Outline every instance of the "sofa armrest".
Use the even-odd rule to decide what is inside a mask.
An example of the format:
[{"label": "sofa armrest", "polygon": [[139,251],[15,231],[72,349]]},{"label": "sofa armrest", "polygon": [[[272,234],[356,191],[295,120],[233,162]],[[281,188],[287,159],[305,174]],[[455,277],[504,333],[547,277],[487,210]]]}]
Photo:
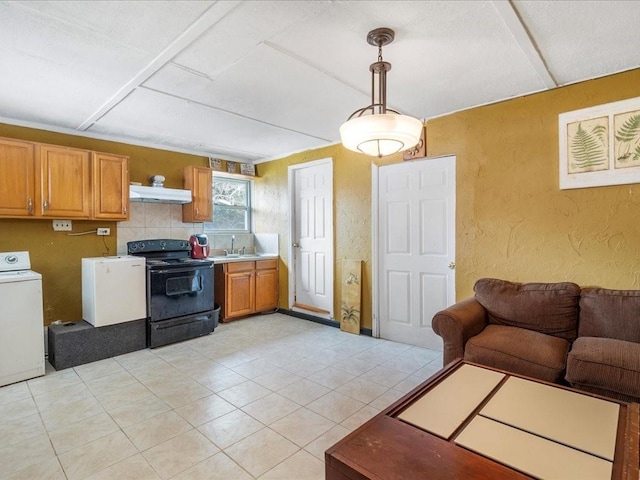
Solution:
[{"label": "sofa armrest", "polygon": [[432,327],[435,333],[442,337],[444,346],[443,353],[443,365],[446,365],[457,358],[463,358],[464,354],[464,347],[468,339],[476,335],[482,331],[487,324],[487,313],[483,306],[473,297],[472,297],[455,304],[435,314],[432,320]]}]

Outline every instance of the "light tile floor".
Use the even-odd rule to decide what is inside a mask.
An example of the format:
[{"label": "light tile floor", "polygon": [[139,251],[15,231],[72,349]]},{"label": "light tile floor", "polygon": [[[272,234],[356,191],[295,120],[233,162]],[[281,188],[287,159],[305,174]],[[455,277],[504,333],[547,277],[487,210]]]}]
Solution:
[{"label": "light tile floor", "polygon": [[228,480],[259,479],[324,480],[324,450],[439,370],[443,364],[440,352],[342,332],[338,329],[280,314],[253,317],[220,326],[208,336],[151,350],[144,350],[56,372],[50,366],[43,377],[0,388],[0,479],[138,479],[221,479]]}]

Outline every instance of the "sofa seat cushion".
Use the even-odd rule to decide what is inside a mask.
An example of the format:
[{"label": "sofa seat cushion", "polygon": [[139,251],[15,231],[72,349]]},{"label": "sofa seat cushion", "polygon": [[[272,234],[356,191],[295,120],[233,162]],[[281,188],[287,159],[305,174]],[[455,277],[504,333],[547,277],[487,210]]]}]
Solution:
[{"label": "sofa seat cushion", "polygon": [[492,324],[522,328],[539,332],[572,341],[577,337],[579,308],[580,288],[577,284],[568,282],[556,283],[516,283],[498,279],[484,278],[478,280],[474,286],[475,298],[488,311],[488,322]]},{"label": "sofa seat cushion", "polygon": [[469,339],[465,347],[464,359],[473,362],[541,380],[557,383],[563,379],[565,370],[567,353],[570,345],[567,340],[553,336],[522,328],[497,325],[488,325],[481,333]]},{"label": "sofa seat cushion", "polygon": [[594,337],[579,337],[574,343],[568,356],[566,380],[573,386],[580,389],[627,401],[640,401],[640,344],[617,339]]}]

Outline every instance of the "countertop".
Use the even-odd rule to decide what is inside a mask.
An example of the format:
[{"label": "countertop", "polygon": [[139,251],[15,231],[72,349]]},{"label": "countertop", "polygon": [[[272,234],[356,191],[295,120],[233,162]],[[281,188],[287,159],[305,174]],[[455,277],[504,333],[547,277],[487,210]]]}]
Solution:
[{"label": "countertop", "polygon": [[208,257],[209,260],[213,260],[215,264],[229,263],[247,261],[252,261],[270,259],[276,259],[280,256],[278,254],[260,253],[258,254],[249,254],[234,256],[229,255],[225,256],[214,256]]}]

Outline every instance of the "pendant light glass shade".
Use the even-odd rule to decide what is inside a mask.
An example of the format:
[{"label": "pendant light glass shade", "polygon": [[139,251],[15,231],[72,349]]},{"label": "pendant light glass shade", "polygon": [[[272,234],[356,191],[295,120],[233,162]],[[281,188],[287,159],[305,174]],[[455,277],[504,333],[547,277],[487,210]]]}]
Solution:
[{"label": "pendant light glass shade", "polygon": [[370,69],[372,76],[372,104],[354,112],[340,128],[341,141],[345,148],[371,156],[383,157],[412,148],[419,143],[423,128],[423,124],[420,120],[399,113],[386,107],[386,74],[391,68],[391,64],[382,60],[382,46],[394,40],[394,31],[388,28],[379,28],[367,33],[367,43],[378,47],[378,61],[371,64]]},{"label": "pendant light glass shade", "polygon": [[373,114],[353,118],[344,123],[340,128],[341,141],[345,148],[371,156],[383,157],[406,150],[415,146],[420,140],[423,127],[422,122],[412,117],[395,113],[387,113],[383,114]]}]

